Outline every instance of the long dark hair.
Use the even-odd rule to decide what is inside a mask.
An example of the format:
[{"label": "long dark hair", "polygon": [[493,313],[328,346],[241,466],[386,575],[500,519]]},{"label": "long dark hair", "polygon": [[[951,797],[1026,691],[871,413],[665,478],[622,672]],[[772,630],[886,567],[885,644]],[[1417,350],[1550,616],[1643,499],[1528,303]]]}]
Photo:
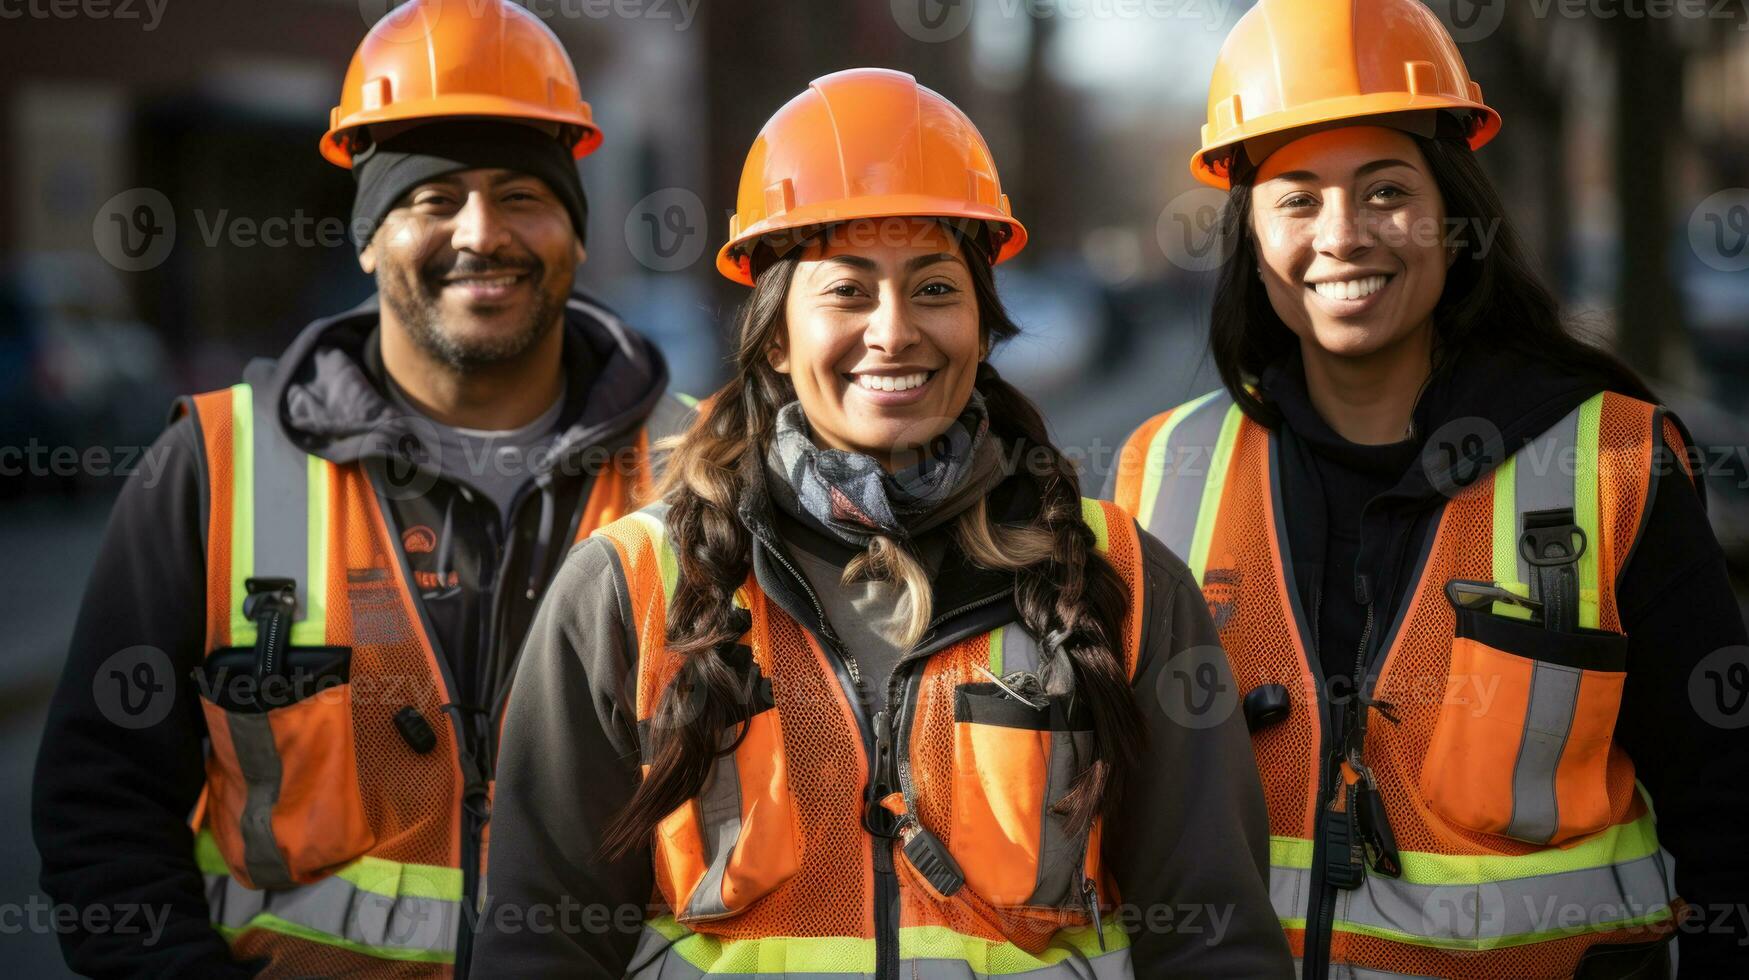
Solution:
[{"label": "long dark hair", "polygon": [[[734,377],[712,397],[707,415],[673,448],[658,492],[669,505],[667,525],[679,572],[666,626],[668,650],[682,658],[678,675],[662,694],[649,726],[648,769],[636,792],[603,837],[603,853],[620,856],[648,841],[660,821],[700,791],[727,730],[745,722],[745,673],[726,660],[749,623],[732,598],[751,570],[752,537],[737,515],[737,504],[759,474],[778,411],[796,396],[788,378],[771,367],[766,356],[781,334],[787,292],[804,248],[794,248],[781,257],[761,257],[753,291],[739,311]],[[1014,572],[1017,610],[1034,636],[1060,639],[1050,656],[1066,656],[1078,692],[1092,708],[1095,734],[1093,760],[1078,776],[1060,807],[1077,833],[1117,805],[1125,775],[1140,759],[1143,722],[1129,685],[1121,651],[1124,617],[1131,604],[1124,581],[1094,546],[1094,535],[1083,520],[1078,476],[1072,463],[1052,444],[1039,409],[985,362],[978,367],[975,385],[986,401],[993,432],[1029,448],[1027,472],[1037,483],[1040,508],[1025,526],[993,522],[981,500],[953,525],[954,541],[976,564]],[[986,243],[951,226],[970,270],[981,330],[992,346],[1019,333],[998,298]]]},{"label": "long dark hair", "polygon": [[[1443,198],[1449,227],[1496,230],[1490,247],[1460,247],[1433,313],[1437,369],[1473,343],[1510,349],[1563,370],[1597,377],[1607,389],[1655,403],[1657,399],[1637,373],[1618,358],[1580,336],[1563,320],[1557,299],[1543,282],[1493,185],[1464,140],[1407,134],[1418,144]],[[1279,423],[1279,413],[1249,387],[1268,365],[1288,355],[1300,342],[1275,312],[1258,274],[1259,263],[1251,225],[1253,171],[1233,182],[1220,223],[1221,246],[1230,257],[1221,267],[1211,313],[1210,349],[1224,385],[1247,415],[1270,428]]]}]

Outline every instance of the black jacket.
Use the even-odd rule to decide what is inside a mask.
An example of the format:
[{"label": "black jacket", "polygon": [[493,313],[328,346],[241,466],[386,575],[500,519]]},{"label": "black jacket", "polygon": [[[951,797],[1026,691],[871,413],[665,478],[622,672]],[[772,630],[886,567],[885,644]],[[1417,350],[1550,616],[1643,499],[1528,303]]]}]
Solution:
[{"label": "black jacket", "polygon": [[[1706,909],[1706,925],[1726,921],[1729,929],[1687,927],[1679,939],[1683,977],[1749,975],[1749,925],[1738,912],[1749,888],[1749,778],[1749,729],[1718,728],[1698,709],[1690,694],[1698,663],[1712,652],[1746,643],[1744,624],[1727,578],[1724,557],[1707,521],[1702,488],[1668,462],[1655,480],[1640,542],[1615,584],[1617,605],[1629,645],[1628,674],[1615,734],[1651,795],[1661,843],[1674,856],[1677,891],[1686,902]],[[1265,399],[1281,412],[1282,485],[1295,583],[1303,609],[1315,611],[1318,652],[1333,697],[1350,692],[1370,599],[1375,623],[1391,622],[1410,585],[1414,549],[1445,500],[1421,463],[1421,450],[1444,435],[1498,432],[1507,452],[1535,438],[1607,384],[1540,359],[1533,352],[1468,350],[1436,373],[1415,405],[1413,438],[1387,446],[1358,446],[1335,433],[1312,406],[1298,353],[1267,370],[1260,382]]]},{"label": "black jacket", "polygon": [[[205,548],[208,484],[200,437],[192,419],[180,417],[153,446],[168,459],[157,481],[137,471],[117,499],[80,611],[60,685],[51,705],[35,776],[31,822],[42,861],[42,887],[56,902],[80,907],[149,908],[167,913],[161,936],[83,929],[60,936],[69,966],[91,976],[244,975],[211,926],[188,819],[204,782],[205,721],[189,673],[205,656]],[[668,374],[660,353],[610,312],[584,297],[573,297],[566,312],[567,401],[555,450],[533,466],[506,529],[495,505],[465,489],[465,462],[406,453],[406,434],[420,432],[385,398],[375,302],[308,326],[279,360],[265,389],[291,439],[306,451],[339,464],[362,463],[378,487],[395,480],[389,517],[395,537],[417,525],[444,530],[436,547],[406,554],[412,571],[434,573],[419,594],[470,729],[459,740],[488,775],[497,734],[491,711],[505,698],[514,662],[540,593],[567,549],[596,473],[587,461],[630,442],[641,425],[683,426],[691,412],[663,394]],[[120,716],[108,686],[119,668],[148,700],[139,715]]]}]

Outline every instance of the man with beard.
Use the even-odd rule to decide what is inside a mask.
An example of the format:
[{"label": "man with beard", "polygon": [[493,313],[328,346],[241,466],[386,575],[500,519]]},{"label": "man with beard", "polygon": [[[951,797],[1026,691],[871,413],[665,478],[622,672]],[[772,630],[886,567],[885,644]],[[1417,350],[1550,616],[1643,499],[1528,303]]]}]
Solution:
[{"label": "man with beard", "polygon": [[88,588],[37,765],[33,819],[46,893],[82,912],[61,941],[70,967],[90,975],[439,974],[464,964],[478,914],[496,743],[514,661],[539,598],[571,542],[633,508],[651,483],[651,445],[689,423],[691,410],[663,392],[668,372],[658,351],[599,304],[571,292],[575,267],[584,260],[585,196],[574,162],[601,142],[569,59],[551,31],[519,6],[498,0],[414,0],[371,29],[355,56],[321,151],[355,175],[360,267],[375,278],[380,299],[310,325],[276,362],[255,361],[235,387],[184,399],[154,450],[168,459],[157,481],[136,474],[121,492]]}]

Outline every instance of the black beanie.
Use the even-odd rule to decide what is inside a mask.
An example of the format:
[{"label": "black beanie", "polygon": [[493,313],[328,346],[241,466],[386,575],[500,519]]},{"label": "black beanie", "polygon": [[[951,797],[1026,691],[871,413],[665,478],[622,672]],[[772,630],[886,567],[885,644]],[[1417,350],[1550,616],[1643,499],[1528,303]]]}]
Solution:
[{"label": "black beanie", "polygon": [[357,248],[362,252],[382,220],[408,191],[422,183],[455,172],[474,169],[505,169],[525,173],[544,181],[567,209],[580,242],[585,238],[587,202],[572,154],[566,144],[534,127],[511,122],[466,120],[423,124],[387,137],[354,156],[352,172],[357,185],[351,225]]}]

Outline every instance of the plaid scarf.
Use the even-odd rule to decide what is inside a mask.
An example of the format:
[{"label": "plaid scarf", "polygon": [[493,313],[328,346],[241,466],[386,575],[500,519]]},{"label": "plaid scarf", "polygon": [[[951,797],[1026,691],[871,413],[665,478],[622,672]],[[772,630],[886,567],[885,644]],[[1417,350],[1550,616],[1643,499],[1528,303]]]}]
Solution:
[{"label": "plaid scarf", "polygon": [[914,466],[890,473],[872,456],[816,447],[798,400],[779,410],[775,433],[767,454],[767,469],[775,477],[769,481],[773,501],[794,513],[804,513],[850,547],[862,549],[878,534],[903,542],[956,516],[965,503],[987,493],[1002,477],[997,441],[989,437],[989,421],[983,398],[974,390],[966,408],[948,429],[929,443]]}]

